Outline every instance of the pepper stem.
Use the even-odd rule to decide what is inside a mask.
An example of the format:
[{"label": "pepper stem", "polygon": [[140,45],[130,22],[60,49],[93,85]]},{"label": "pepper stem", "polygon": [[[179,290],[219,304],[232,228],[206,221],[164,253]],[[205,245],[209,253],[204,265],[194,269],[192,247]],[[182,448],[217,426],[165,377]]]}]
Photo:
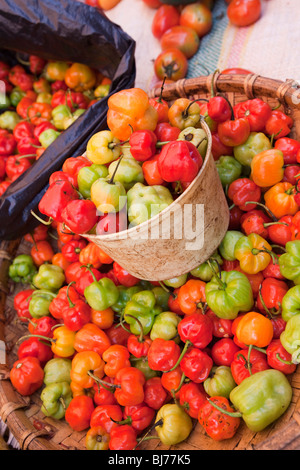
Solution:
[{"label": "pepper stem", "polygon": [[51,217],[49,217],[48,221],[46,221],[41,218],[31,210],[32,211],[30,211],[33,216],[41,223],[45,225],[51,225],[53,221],[53,218]]},{"label": "pepper stem", "polygon": [[221,412],[229,416],[234,417],[241,418],[242,416],[243,415],[239,412],[230,412],[226,410],[225,410],[221,407],[218,406],[218,405],[208,398],[207,399],[212,406]]},{"label": "pepper stem", "polygon": [[119,159],[115,169],[112,176],[108,182],[108,184],[114,184],[114,178],[121,162],[123,157],[123,155],[121,155]]},{"label": "pepper stem", "polygon": [[192,344],[192,342],[188,340],[187,340],[183,349],[176,363],[169,371],[164,371],[166,372],[170,372],[176,369],[179,365],[183,357],[187,351],[188,349]]},{"label": "pepper stem", "polygon": [[71,285],[75,283],[75,281],[73,281],[69,283],[67,288],[66,295],[68,300],[69,306],[70,308],[74,308],[75,306],[75,305],[71,300],[69,294],[69,289]]}]

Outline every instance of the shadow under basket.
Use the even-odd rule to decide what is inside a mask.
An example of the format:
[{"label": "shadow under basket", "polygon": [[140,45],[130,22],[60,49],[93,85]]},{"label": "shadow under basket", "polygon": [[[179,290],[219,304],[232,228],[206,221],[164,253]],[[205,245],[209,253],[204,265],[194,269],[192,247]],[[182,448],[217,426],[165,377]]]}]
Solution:
[{"label": "shadow under basket", "polygon": [[[8,267],[16,254],[30,252],[30,246],[23,239],[10,242],[2,241],[0,251],[0,372],[0,416],[23,450],[85,450],[85,432],[74,432],[64,420],[56,420],[44,416],[40,409],[40,390],[29,397],[21,397],[12,386],[9,377],[9,370],[16,358],[17,347],[15,342],[27,331],[27,327],[17,320],[17,316],[13,306],[13,300],[16,293],[24,288],[12,284],[8,279]],[[171,102],[180,97],[186,97],[190,99],[209,98],[212,81],[214,90],[223,94],[234,104],[255,97],[265,100],[274,108],[281,104],[281,109],[294,119],[294,126],[291,132],[292,137],[300,140],[300,94],[293,80],[282,82],[251,74],[249,75],[214,75],[183,80],[173,84],[166,85],[164,91],[164,99]],[[208,437],[199,423],[194,419],[194,428],[187,440],[175,446],[162,445],[158,439],[146,441],[141,446],[142,450],[160,451],[175,450],[180,451],[207,450],[300,450],[300,414],[299,410],[300,380],[299,365],[296,372],[288,377],[293,390],[293,396],[290,406],[283,416],[260,433],[252,433],[243,422],[232,439],[217,442]],[[174,257],[162,257],[161,264],[167,264],[175,259],[178,265],[182,261]],[[152,91],[151,96],[159,96],[160,88]],[[208,157],[206,164],[209,165],[210,161]],[[112,256],[117,259],[117,253]],[[152,253],[154,258],[158,253]]]}]

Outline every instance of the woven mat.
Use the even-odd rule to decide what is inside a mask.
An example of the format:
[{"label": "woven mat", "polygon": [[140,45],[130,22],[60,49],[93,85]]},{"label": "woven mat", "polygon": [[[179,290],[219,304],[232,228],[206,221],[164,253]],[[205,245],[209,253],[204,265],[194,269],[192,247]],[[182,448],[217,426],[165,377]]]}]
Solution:
[{"label": "woven mat", "polygon": [[[188,78],[205,75],[212,72],[218,68],[222,70],[229,67],[241,67],[263,76],[281,80],[292,78],[300,81],[300,57],[298,45],[300,38],[300,15],[299,0],[262,0],[263,11],[260,20],[250,27],[244,28],[238,28],[230,25],[227,17],[225,0],[217,0],[213,11],[214,23],[210,34],[203,38],[198,52],[189,62]],[[156,10],[147,7],[142,0],[122,0],[115,8],[105,13],[114,22],[122,27],[137,43],[136,52],[136,60],[137,68],[136,85],[148,91],[153,85],[153,62],[161,50],[159,42],[151,33],[151,24]]]}]

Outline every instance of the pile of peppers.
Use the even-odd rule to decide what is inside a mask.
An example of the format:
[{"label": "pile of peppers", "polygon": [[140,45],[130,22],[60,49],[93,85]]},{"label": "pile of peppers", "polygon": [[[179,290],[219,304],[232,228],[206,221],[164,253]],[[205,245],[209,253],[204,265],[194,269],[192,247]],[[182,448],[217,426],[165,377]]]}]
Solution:
[{"label": "pile of peppers", "polygon": [[6,62],[0,61],[0,79],[6,89],[1,91],[0,100],[0,195],[4,194],[11,183],[27,170],[43,153],[46,148],[65,130],[94,103],[108,94],[111,84],[111,80],[95,70],[84,64],[58,61],[47,61],[35,55],[29,55],[26,61],[17,54],[18,64],[10,67]]},{"label": "pile of peppers", "polygon": [[[239,103],[233,107],[222,95],[212,96],[207,102],[178,99],[170,106],[160,98],[150,102],[140,89],[131,89],[112,96],[108,113],[109,130],[94,135],[88,144],[87,155],[66,160],[62,171],[52,175],[49,188],[40,202],[40,211],[47,216],[26,239],[30,247],[30,254],[20,253],[11,264],[10,275],[13,282],[24,283],[24,288],[13,298],[17,317],[27,330],[16,345],[18,359],[11,369],[10,380],[21,395],[40,394],[41,412],[49,418],[65,420],[75,432],[86,432],[85,446],[90,450],[130,450],[142,448],[146,438],[159,439],[165,445],[175,445],[188,439],[196,421],[214,441],[232,439],[242,424],[254,432],[263,431],[285,413],[292,399],[291,377],[300,361],[300,143],[289,136],[294,122],[289,116],[258,98]],[[127,200],[129,218],[140,214],[131,212],[131,197],[147,207],[149,200],[169,202],[162,194],[167,189],[173,198],[189,186],[195,155],[205,155],[206,142],[200,125],[204,118],[212,132],[212,152],[228,203],[230,214],[229,227],[220,245],[207,261],[191,271],[175,278],[154,282],[145,281],[134,277],[82,234],[111,232],[110,215],[117,214],[117,226],[114,231],[127,228],[127,212],[115,204],[119,193]],[[144,164],[156,161],[153,181],[147,179]],[[56,250],[52,248],[54,235],[57,240]],[[110,203],[115,212],[106,210]]]}]

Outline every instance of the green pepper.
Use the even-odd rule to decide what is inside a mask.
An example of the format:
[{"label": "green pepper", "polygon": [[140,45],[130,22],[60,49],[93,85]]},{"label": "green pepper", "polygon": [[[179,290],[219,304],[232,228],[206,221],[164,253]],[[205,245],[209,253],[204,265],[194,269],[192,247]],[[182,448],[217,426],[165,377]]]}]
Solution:
[{"label": "green pepper", "polygon": [[230,399],[234,406],[240,413],[248,428],[254,432],[260,432],[276,420],[287,410],[292,398],[292,388],[286,376],[280,371],[273,369],[268,369],[257,373],[246,378],[236,387],[230,392]]},{"label": "green pepper", "polygon": [[160,439],[163,444],[168,445],[175,445],[181,442],[187,438],[191,432],[193,428],[192,420],[188,414],[184,411],[184,409],[176,404],[166,404],[161,407],[158,412],[156,416],[155,423],[155,428]]},{"label": "green pepper", "polygon": [[199,266],[191,271],[191,275],[200,279],[205,282],[209,282],[212,278],[215,273],[218,272],[219,268],[223,263],[223,261],[221,257],[218,252],[217,250],[209,259],[209,260],[203,263]]},{"label": "green pepper", "polygon": [[92,164],[91,166],[87,166],[80,169],[78,173],[77,180],[79,192],[81,193],[84,198],[89,199],[91,194],[91,187],[94,182],[100,178],[106,178],[108,175],[108,170],[105,165],[97,164]]},{"label": "green pepper", "polygon": [[296,284],[300,284],[300,240],[293,240],[295,241],[290,241],[286,243],[285,248],[286,252],[279,257],[279,261],[280,271],[283,276],[287,279],[292,281]]},{"label": "green pepper", "polygon": [[203,158],[206,154],[208,141],[206,132],[203,129],[199,128],[191,127],[191,126],[182,130],[179,135],[177,139],[178,140],[182,140],[190,142],[194,144]]},{"label": "green pepper", "polygon": [[84,291],[84,296],[86,300],[90,307],[96,310],[104,310],[110,307],[116,303],[118,299],[119,295],[119,291],[117,287],[111,279],[105,277],[97,281],[93,275],[94,280],[91,284],[86,287]]},{"label": "green pepper", "polygon": [[59,137],[60,133],[61,132],[54,130],[56,129],[48,129],[44,131],[39,135],[39,141],[42,146],[42,147],[46,148],[50,145]]},{"label": "green pepper", "polygon": [[14,282],[19,283],[17,282],[24,283],[31,283],[35,274],[36,274],[37,270],[36,266],[35,266],[32,258],[30,255],[22,254],[14,258],[13,263],[9,266],[9,270],[8,272],[9,276]]},{"label": "green pepper", "polygon": [[13,89],[10,94],[10,100],[13,107],[16,108],[22,98],[26,96],[26,92],[23,91],[18,87],[13,88]]},{"label": "green pepper", "polygon": [[45,289],[53,292],[57,291],[61,288],[65,281],[65,277],[64,272],[62,268],[56,265],[48,264],[43,264],[39,267],[38,271],[34,276],[32,281],[34,286],[39,289]]},{"label": "green pepper", "polygon": [[37,290],[33,292],[33,293],[31,298],[29,302],[29,312],[33,318],[40,318],[44,316],[49,316],[50,314],[49,308],[52,301],[56,296],[53,292],[45,290]]},{"label": "green pepper", "polygon": [[242,172],[242,166],[234,157],[230,156],[221,156],[215,163],[221,182],[222,186],[225,187],[230,184],[234,181],[239,178]]},{"label": "green pepper", "polygon": [[253,307],[254,301],[251,285],[246,275],[238,271],[233,270],[231,271],[221,271],[220,276],[216,275],[207,283],[205,288],[206,300],[209,307],[218,317],[226,319],[235,319],[239,312],[248,312]]},{"label": "green pepper", "polygon": [[48,92],[40,92],[37,97],[36,100],[37,103],[44,103],[51,104],[52,98],[52,94]]},{"label": "green pepper", "polygon": [[166,291],[163,287],[157,286],[151,289],[155,296],[156,300],[156,304],[160,306],[163,310],[163,311],[168,310],[168,302],[171,294],[172,293],[167,290]]},{"label": "green pepper", "polygon": [[159,372],[151,369],[148,363],[148,361],[147,357],[143,357],[139,358],[131,357],[130,359],[132,366],[140,370],[144,375],[146,380],[155,377],[159,375]]},{"label": "green pepper", "polygon": [[157,338],[161,338],[165,340],[173,340],[178,333],[177,327],[181,319],[178,315],[170,311],[166,311],[161,313],[156,316],[150,333],[150,338],[153,340]]},{"label": "green pepper", "polygon": [[68,382],[51,383],[43,389],[40,396],[42,403],[41,410],[45,416],[51,417],[59,420],[64,418],[66,409],[67,409],[73,397],[71,388]]},{"label": "green pepper", "polygon": [[292,317],[300,314],[300,285],[297,285],[292,287],[287,291],[282,300],[281,311],[281,315],[284,321],[286,321],[286,322]]},{"label": "green pepper", "polygon": [[4,93],[0,93],[0,110],[7,109],[11,106],[11,101],[9,97]]},{"label": "green pepper", "polygon": [[70,359],[57,357],[49,360],[44,367],[44,381],[45,385],[49,385],[55,383],[64,382],[71,383],[71,375],[72,362]]},{"label": "green pepper", "polygon": [[100,85],[102,84],[98,85],[96,89],[94,90],[94,94],[97,99],[102,98],[108,95],[110,88],[111,85],[109,84]]},{"label": "green pepper", "polygon": [[285,330],[281,333],[280,338],[281,343],[285,350],[289,352],[292,356],[292,362],[296,364],[300,364],[300,315],[295,315],[288,320],[285,327]]},{"label": "green pepper", "polygon": [[146,186],[142,183],[137,183],[127,192],[128,204],[128,218],[131,226],[136,226],[148,220],[158,214],[173,202],[173,198],[168,188],[160,185]]},{"label": "green pepper", "polygon": [[162,281],[166,286],[174,288],[178,288],[182,286],[182,285],[186,283],[188,275],[188,273],[170,279]]},{"label": "green pepper", "polygon": [[65,130],[73,124],[86,110],[81,108],[79,108],[70,116],[65,118],[63,122],[64,130]]},{"label": "green pepper", "polygon": [[254,156],[264,151],[268,150],[272,148],[271,142],[265,134],[261,132],[257,133],[258,132],[251,132],[246,142],[242,144],[237,146],[233,148],[235,158],[241,165],[250,167],[252,160]]},{"label": "green pepper", "polygon": [[138,335],[141,333],[140,328],[140,323],[143,329],[143,334],[146,335],[150,332],[154,322],[155,316],[161,313],[162,309],[156,303],[156,299],[153,291],[145,290],[135,293],[132,297],[127,303],[124,310],[124,319],[130,326],[130,331],[134,334]]},{"label": "green pepper", "polygon": [[236,258],[234,254],[235,245],[240,238],[244,236],[242,232],[234,230],[228,230],[225,235],[221,243],[218,248],[221,255],[225,260],[230,261],[234,261]]},{"label": "green pepper", "polygon": [[0,115],[0,128],[12,131],[15,127],[21,120],[20,116],[14,111],[6,111]]},{"label": "green pepper", "polygon": [[110,307],[116,312],[123,315],[124,310],[127,303],[131,299],[134,294],[143,290],[143,287],[139,285],[131,286],[133,287],[128,288],[122,285],[118,285],[117,288],[119,293],[117,301]]},{"label": "green pepper", "polygon": [[65,118],[68,118],[72,116],[72,114],[70,108],[66,105],[57,105],[52,111],[52,118],[54,126],[59,130],[64,130],[64,122]]},{"label": "green pepper", "polygon": [[210,373],[208,378],[204,381],[203,386],[206,393],[210,396],[221,396],[229,398],[230,393],[237,385],[233,378],[230,366],[213,366]]},{"label": "green pepper", "polygon": [[[118,167],[118,171],[116,173],[114,177],[114,181],[119,181],[123,185],[126,190],[128,190],[134,186],[134,184],[138,182],[143,183],[144,181],[144,176],[142,168],[138,161],[131,157],[123,157]],[[118,161],[114,161],[109,165],[108,172],[110,179],[114,174]]]}]

